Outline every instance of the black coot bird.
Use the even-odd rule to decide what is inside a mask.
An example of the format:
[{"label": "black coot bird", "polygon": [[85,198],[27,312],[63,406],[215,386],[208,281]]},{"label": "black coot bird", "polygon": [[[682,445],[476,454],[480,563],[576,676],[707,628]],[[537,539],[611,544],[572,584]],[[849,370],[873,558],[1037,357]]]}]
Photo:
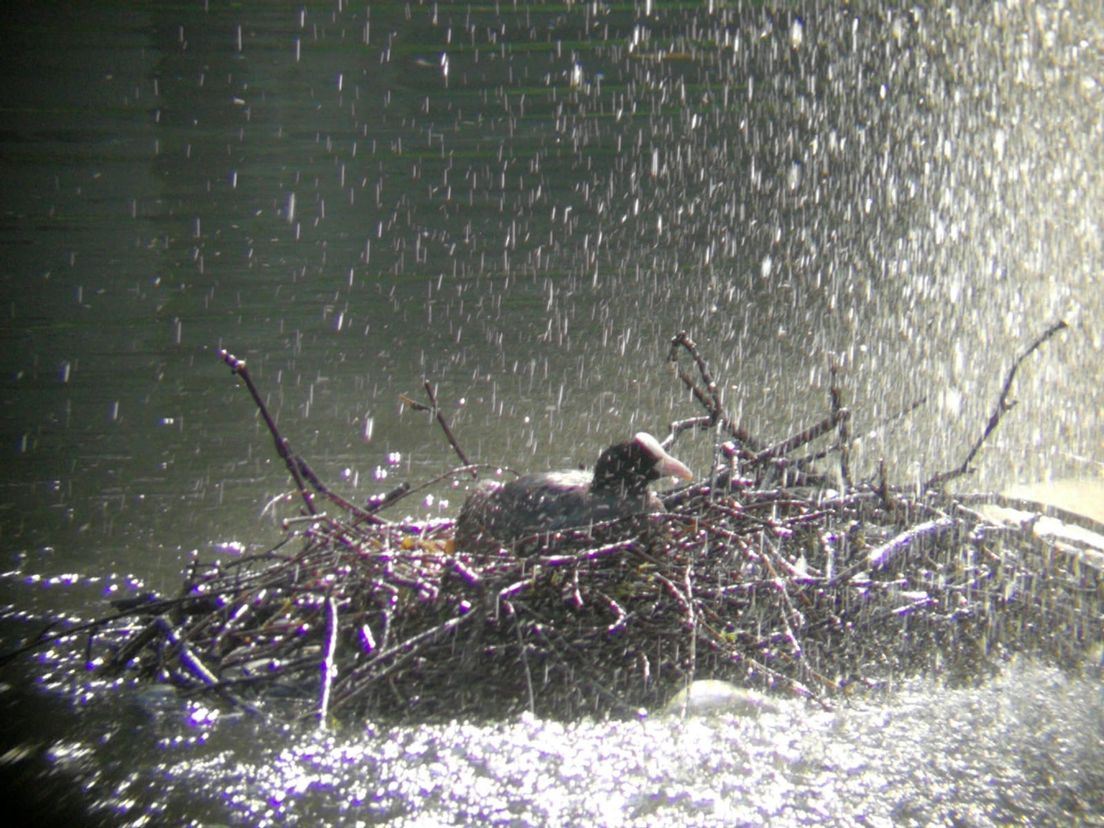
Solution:
[{"label": "black coot bird", "polygon": [[584,528],[598,523],[646,513],[664,511],[663,503],[646,488],[650,482],[668,475],[688,480],[694,477],[689,468],[666,452],[653,436],[642,431],[628,441],[612,446],[601,453],[592,473],[577,470],[548,472],[527,475],[505,484],[485,484],[470,495],[461,510],[456,527],[456,543],[460,548],[475,549],[498,545],[513,546],[526,537],[573,528]]}]

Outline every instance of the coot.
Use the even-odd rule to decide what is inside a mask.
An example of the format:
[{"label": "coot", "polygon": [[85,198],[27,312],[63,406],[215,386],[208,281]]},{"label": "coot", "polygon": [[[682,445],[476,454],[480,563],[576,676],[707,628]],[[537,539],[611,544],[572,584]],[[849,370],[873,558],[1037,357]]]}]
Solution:
[{"label": "coot", "polygon": [[515,546],[518,541],[529,536],[591,525],[643,513],[665,511],[662,502],[646,489],[649,483],[664,476],[692,479],[692,472],[682,463],[667,453],[653,436],[642,431],[628,441],[613,446],[602,452],[592,473],[577,470],[548,472],[527,475],[505,484],[484,484],[471,494],[462,508],[456,525],[456,542],[462,548],[473,549],[495,545]]}]

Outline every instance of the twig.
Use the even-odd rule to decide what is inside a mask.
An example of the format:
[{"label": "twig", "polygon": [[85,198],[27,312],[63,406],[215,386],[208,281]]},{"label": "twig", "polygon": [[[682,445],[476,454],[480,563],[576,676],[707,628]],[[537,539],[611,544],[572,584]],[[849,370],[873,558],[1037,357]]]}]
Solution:
[{"label": "twig", "polygon": [[359,521],[377,524],[383,524],[387,522],[369,510],[362,509],[331,490],[318,477],[302,457],[295,456],[295,460],[303,475],[318,492],[354,516]]},{"label": "twig", "polygon": [[671,580],[662,574],[656,573],[654,577],[665,586],[682,609],[685,616],[685,627],[692,632],[695,627],[695,614],[690,601]]},{"label": "twig", "polygon": [[[334,708],[342,706],[356,696],[361,682],[365,683],[377,681],[396,669],[402,663],[420,652],[423,647],[476,617],[477,613],[470,612],[464,615],[452,617],[437,625],[395,645],[381,652],[361,670],[350,673],[343,679],[338,681],[340,692],[330,705]],[[378,670],[375,675],[371,674],[375,668],[394,657],[394,661]]]},{"label": "twig", "polygon": [[404,481],[382,495],[370,497],[367,506],[367,511],[375,513],[384,509],[406,496],[411,490],[411,486],[408,481]]},{"label": "twig", "polygon": [[683,581],[689,616],[688,623],[690,633],[689,652],[689,668],[688,672],[691,677],[697,673],[697,654],[698,622],[697,614],[695,610],[695,600],[691,575],[692,571],[692,564],[688,563],[684,568]]},{"label": "twig", "polygon": [[[703,429],[712,427],[720,423],[739,445],[740,456],[751,457],[750,453],[758,450],[759,444],[747,431],[731,422],[724,410],[717,385],[713,379],[704,358],[700,354],[695,343],[685,331],[679,331],[671,340],[667,360],[673,366],[677,376],[706,410],[707,416],[676,421],[670,425],[668,436],[662,442],[665,448],[670,446],[681,431],[691,428]],[[699,385],[697,381],[678,364],[679,348],[686,350],[697,367],[703,385]]]},{"label": "twig", "polygon": [[166,617],[162,615],[155,618],[154,625],[164,636],[169,643],[178,650],[181,664],[194,676],[198,678],[207,688],[216,690],[221,696],[234,705],[253,715],[261,715],[257,708],[243,701],[219,686],[219,681],[217,677],[194,652],[186,641],[182,639]]},{"label": "twig", "polygon": [[[158,615],[170,610],[196,603],[200,598],[192,593],[176,598],[163,598],[158,596],[153,599],[130,605],[121,606],[117,612],[94,620],[77,624],[56,633],[50,633],[50,629],[59,622],[51,623],[36,636],[15,649],[0,654],[0,668],[22,655],[58,642],[64,639],[84,633],[95,635],[98,628],[106,627],[126,618]],[[127,642],[103,668],[110,668],[124,664],[156,635],[156,627],[151,624],[143,627],[141,632]]]},{"label": "twig", "polygon": [[510,473],[517,474],[513,470],[489,463],[477,463],[452,468],[416,486],[397,487],[387,494],[385,502],[370,511],[377,511],[394,505],[405,498],[430,488],[445,480],[459,475],[470,474],[475,478],[480,469],[500,469]]},{"label": "twig", "polygon": [[316,513],[312,495],[308,490],[300,470],[299,462],[291,450],[290,445],[280,432],[251,378],[244,360],[239,359],[222,348],[219,352],[220,358],[231,368],[232,372],[240,377],[250,393],[273,438],[278,455],[284,460],[308,511],[312,514]]},{"label": "twig", "polygon": [[[434,388],[429,380],[425,379],[423,385],[430,403],[429,407],[417,402],[405,395],[400,395],[401,402],[415,410],[432,412],[443,431],[448,441],[464,466],[472,466],[471,462],[459,444],[438,404]],[[479,476],[473,468],[472,477]]]},{"label": "twig", "polygon": [[[787,586],[787,580],[781,577],[771,561],[771,556],[764,554],[762,559],[767,569],[773,577],[773,587],[780,596],[783,606],[780,615],[783,622],[785,638],[789,642],[795,657],[799,658],[803,657],[803,648],[796,635],[795,628],[800,629],[804,624],[804,617],[792,604]],[[778,562],[785,562],[779,555]]]},{"label": "twig", "polygon": [[526,645],[521,633],[521,619],[515,614],[513,626],[515,630],[518,644],[520,660],[523,666],[526,683],[530,713],[536,715],[536,701],[532,678],[526,650]]},{"label": "twig", "polygon": [[327,595],[325,603],[327,622],[325,655],[321,664],[322,684],[318,715],[319,725],[325,730],[327,721],[333,680],[336,672],[335,655],[339,629],[337,605],[332,595]]},{"label": "twig", "polygon": [[[714,425],[718,422],[726,420],[725,415],[717,387],[711,376],[707,365],[698,351],[695,343],[690,338],[686,331],[680,331],[671,339],[668,360],[674,366],[678,376],[708,412],[709,418],[708,426]],[[704,388],[698,385],[696,381],[678,365],[678,350],[680,346],[688,352],[698,369]]]},{"label": "twig", "polygon": [[706,429],[711,428],[714,424],[714,418],[710,415],[701,415],[671,422],[668,427],[668,434],[661,443],[665,449],[669,449],[673,443],[678,434],[689,429]]},{"label": "twig", "polygon": [[850,411],[845,408],[836,409],[826,418],[820,422],[771,446],[756,453],[752,459],[753,465],[761,464],[773,459],[784,456],[795,449],[814,440],[835,428],[850,417]]},{"label": "twig", "polygon": [[218,353],[224,362],[240,377],[252,396],[273,438],[279,456],[283,459],[310,514],[315,516],[317,512],[313,496],[307,489],[308,482],[316,491],[342,508],[356,516],[358,520],[377,524],[384,523],[383,519],[357,506],[331,490],[314,472],[304,459],[292,451],[288,440],[284,438],[267,409],[248,371],[245,361],[237,358],[224,349]]},{"label": "twig", "polygon": [[875,571],[884,568],[902,552],[908,549],[918,542],[929,538],[936,540],[945,533],[954,529],[959,525],[953,518],[940,518],[918,524],[901,533],[885,543],[871,550],[867,555],[867,565]]},{"label": "twig", "polygon": [[[607,626],[606,631],[612,634],[624,628],[628,617],[628,615],[622,606],[613,598],[603,592],[599,592],[598,594],[616,614],[616,620],[611,624]],[[576,596],[579,590],[577,578],[578,574],[577,569],[574,574],[576,576],[575,589]],[[576,599],[578,607],[582,605],[581,597]]]},{"label": "twig", "polygon": [[[739,650],[726,641],[725,636],[710,625],[703,623],[703,627],[709,634],[707,641],[725,654],[729,660],[735,663],[745,663],[750,666],[751,670],[758,671],[767,676],[772,684],[785,685],[789,686],[796,695],[816,701],[823,709],[830,709],[829,705],[807,687],[795,678],[774,669],[746,652]],[[826,684],[834,689],[835,685],[831,682],[826,680]],[[817,679],[822,677],[816,673],[812,673]]]},{"label": "twig", "polygon": [[973,445],[960,466],[950,471],[937,474],[924,484],[923,490],[927,491],[935,488],[953,479],[971,472],[970,464],[985,441],[996,428],[1004,414],[1013,407],[1014,403],[1009,404],[1007,400],[1014,377],[1021,363],[1033,352],[1055,334],[1068,327],[1064,320],[1059,320],[1043,332],[1014,362],[1008,372],[996,405],[983,432]]},{"label": "twig", "polygon": [[847,410],[843,407],[842,394],[838,384],[840,366],[837,360],[833,357],[830,367],[831,380],[830,395],[832,418],[839,421],[838,433],[841,479],[844,493],[852,488],[850,474],[850,430],[849,417],[841,415]]}]

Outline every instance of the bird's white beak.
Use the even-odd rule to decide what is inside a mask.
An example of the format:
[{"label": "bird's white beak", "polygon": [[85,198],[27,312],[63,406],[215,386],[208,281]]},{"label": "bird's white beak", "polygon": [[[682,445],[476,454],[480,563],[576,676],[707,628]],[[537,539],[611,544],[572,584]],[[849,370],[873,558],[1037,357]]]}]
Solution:
[{"label": "bird's white beak", "polygon": [[694,474],[686,465],[672,456],[667,455],[656,465],[661,474],[671,476],[683,480],[689,481],[694,479]]},{"label": "bird's white beak", "polygon": [[646,447],[656,458],[655,469],[663,476],[669,476],[688,481],[694,479],[693,473],[687,466],[664,450],[656,438],[645,432],[641,432],[634,435],[634,439]]}]

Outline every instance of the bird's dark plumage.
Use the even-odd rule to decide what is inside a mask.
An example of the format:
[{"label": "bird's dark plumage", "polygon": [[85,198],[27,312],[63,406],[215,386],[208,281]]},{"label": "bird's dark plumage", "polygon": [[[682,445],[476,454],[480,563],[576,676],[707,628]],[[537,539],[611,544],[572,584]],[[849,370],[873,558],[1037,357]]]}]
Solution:
[{"label": "bird's dark plumage", "polygon": [[601,454],[592,473],[581,471],[557,471],[526,475],[503,485],[484,484],[471,494],[463,506],[457,522],[456,541],[461,548],[472,549],[495,545],[514,546],[522,539],[535,535],[588,526],[643,513],[664,511],[661,501],[647,489],[648,484],[665,476],[692,479],[691,471],[663,449],[655,438],[645,433],[639,433],[630,440],[610,447]]}]

